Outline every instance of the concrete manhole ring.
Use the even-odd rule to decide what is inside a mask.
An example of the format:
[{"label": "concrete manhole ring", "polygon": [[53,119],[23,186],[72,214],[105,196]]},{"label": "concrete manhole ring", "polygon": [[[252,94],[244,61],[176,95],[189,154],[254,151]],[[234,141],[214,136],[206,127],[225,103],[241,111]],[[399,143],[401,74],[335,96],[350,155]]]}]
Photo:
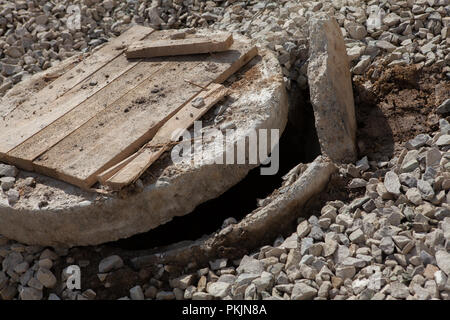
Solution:
[{"label": "concrete manhole ring", "polygon": [[[19,172],[18,182],[30,176],[36,178],[36,186],[26,192],[14,206],[10,206],[5,196],[0,195],[0,233],[9,238],[28,244],[48,246],[64,246],[95,245],[124,238],[153,229],[160,225],[168,222],[174,217],[188,214],[198,205],[206,201],[217,197],[244,178],[251,169],[256,168],[256,164],[225,165],[221,164],[174,164],[168,154],[156,162],[143,178],[143,184],[140,190],[124,197],[104,195],[86,192],[67,184],[38,174],[27,172]],[[278,61],[271,52],[260,49],[259,55],[227,84],[231,89],[230,96],[210,111],[211,122],[205,121],[202,127],[229,128],[236,128],[235,134],[230,136],[228,142],[235,143],[257,129],[279,129],[280,136],[286,125],[288,113],[288,103],[281,70]],[[214,143],[203,140],[203,157],[216,157]],[[227,108],[220,123],[214,124],[214,111],[219,109],[221,105],[226,104]],[[33,78],[20,84],[22,89],[32,85]]]}]

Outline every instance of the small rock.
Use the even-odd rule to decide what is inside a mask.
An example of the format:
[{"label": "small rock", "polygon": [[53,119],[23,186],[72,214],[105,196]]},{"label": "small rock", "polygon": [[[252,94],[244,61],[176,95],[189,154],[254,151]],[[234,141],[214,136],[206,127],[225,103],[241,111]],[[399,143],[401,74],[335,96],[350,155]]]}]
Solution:
[{"label": "small rock", "polygon": [[440,147],[442,147],[450,145],[450,136],[449,134],[445,134],[445,135],[440,136],[436,142],[436,145]]},{"label": "small rock", "polygon": [[353,67],[352,72],[357,75],[362,75],[366,71],[369,66],[371,62],[371,57],[366,55],[365,55],[361,57],[359,62],[357,63],[355,67]]},{"label": "small rock", "polygon": [[443,134],[450,134],[450,123],[445,119],[440,119],[439,122],[440,132]]},{"label": "small rock", "polygon": [[43,292],[34,288],[29,287],[25,287],[21,290],[20,295],[20,299],[23,300],[41,300],[43,297]]},{"label": "small rock", "polygon": [[309,286],[303,283],[296,283],[293,288],[292,290],[291,299],[294,300],[311,300],[315,297],[316,297],[318,292],[316,289]]},{"label": "small rock", "polygon": [[352,279],[356,273],[356,270],[354,266],[341,266],[336,268],[336,276],[342,279]]},{"label": "small rock", "polygon": [[357,188],[361,188],[366,186],[368,182],[363,179],[359,178],[354,178],[356,179],[351,179],[353,180],[349,183],[348,188],[352,189]]},{"label": "small rock", "polygon": [[424,180],[420,179],[417,183],[417,188],[419,191],[423,199],[426,200],[430,201],[434,198],[435,194],[435,193],[430,183]]},{"label": "small rock", "polygon": [[417,180],[412,174],[408,173],[403,173],[399,175],[399,179],[400,183],[410,188],[415,188],[417,185]]},{"label": "small rock", "polygon": [[384,253],[388,255],[393,253],[395,248],[395,245],[392,239],[392,237],[386,236],[388,237],[383,237],[380,243],[380,248]]},{"label": "small rock", "polygon": [[302,221],[297,227],[297,234],[299,238],[303,238],[307,236],[311,230],[311,228],[307,220]]},{"label": "small rock", "polygon": [[43,14],[41,15],[40,15],[35,18],[35,22],[40,25],[45,25],[47,23],[48,19],[47,15]]},{"label": "small rock", "polygon": [[18,274],[22,274],[26,272],[29,268],[29,266],[28,262],[24,261],[26,262],[23,262],[15,266],[14,271],[15,272]]},{"label": "small rock", "polygon": [[57,301],[61,300],[58,295],[54,294],[55,293],[50,293],[48,299],[48,300],[53,301]]},{"label": "small rock", "polygon": [[441,114],[449,113],[450,111],[450,99],[446,99],[436,110],[436,113]]},{"label": "small rock", "polygon": [[145,290],[144,297],[150,299],[154,299],[156,296],[158,289],[154,286],[150,286]]},{"label": "small rock", "polygon": [[57,280],[56,278],[50,270],[42,268],[40,268],[37,273],[36,276],[37,280],[43,284],[45,288],[53,288],[56,286]]},{"label": "small rock", "polygon": [[384,184],[382,183],[378,183],[376,189],[376,190],[378,194],[381,198],[383,200],[388,200],[392,199],[393,196],[392,195],[390,192],[388,192]]},{"label": "small rock", "polygon": [[448,251],[441,250],[436,252],[436,261],[438,266],[447,276],[448,278],[450,275],[450,253],[446,252]]},{"label": "small rock", "polygon": [[434,275],[438,270],[439,272],[439,268],[431,264],[427,264],[424,271],[423,276],[427,279],[431,280],[434,279]]},{"label": "small rock", "polygon": [[356,162],[356,168],[357,168],[363,172],[364,172],[370,169],[370,167],[369,162],[367,156],[363,157],[363,158]]},{"label": "small rock", "polygon": [[174,279],[170,280],[169,282],[172,288],[179,288],[184,290],[188,287],[194,283],[195,277],[194,275],[184,275]]},{"label": "small rock", "polygon": [[18,169],[15,167],[10,165],[2,164],[0,162],[0,177],[16,177],[18,173]]},{"label": "small rock", "polygon": [[440,270],[435,272],[434,277],[436,284],[439,290],[444,290],[448,280],[448,278],[443,271]]},{"label": "small rock", "polygon": [[192,296],[192,300],[212,300],[214,298],[211,294],[203,292],[195,292]]},{"label": "small rock", "polygon": [[350,234],[349,239],[354,243],[359,243],[364,242],[365,238],[364,232],[359,228],[358,229],[354,231],[354,232]]},{"label": "small rock", "polygon": [[428,134],[419,134],[413,139],[407,142],[405,146],[409,149],[418,149],[426,144],[431,138]]},{"label": "small rock", "polygon": [[207,286],[207,292],[213,296],[217,298],[223,298],[229,294],[231,288],[231,284],[230,283],[222,282],[212,282],[214,283],[209,283]]},{"label": "small rock", "polygon": [[243,273],[260,275],[264,270],[264,263],[259,260],[250,257],[246,255],[242,259],[238,268],[236,269],[239,274],[245,274]]},{"label": "small rock", "polygon": [[397,299],[406,299],[409,295],[409,290],[407,286],[402,283],[398,282],[393,282],[395,283],[391,283],[389,288],[391,296]]},{"label": "small rock", "polygon": [[212,261],[209,262],[211,270],[218,270],[226,267],[227,265],[228,260],[225,258],[223,259],[219,259]]},{"label": "small rock", "polygon": [[376,46],[381,49],[386,50],[388,52],[393,52],[397,47],[391,43],[387,41],[383,40],[379,40],[376,42]]},{"label": "small rock", "polygon": [[388,26],[389,27],[397,25],[401,21],[401,17],[399,16],[395,13],[390,13],[386,15],[383,20],[384,24]]},{"label": "small rock", "polygon": [[102,260],[99,264],[99,272],[101,273],[105,273],[121,268],[124,264],[122,258],[116,255],[112,255]]},{"label": "small rock", "polygon": [[423,203],[422,196],[420,192],[417,188],[411,188],[406,192],[406,196],[409,201],[416,205],[421,205],[419,204]]},{"label": "small rock", "polygon": [[134,287],[129,290],[130,292],[130,296],[131,300],[145,300],[145,297],[141,285],[140,287],[139,285]]},{"label": "small rock", "polygon": [[384,181],[384,184],[388,192],[397,196],[400,195],[400,188],[401,186],[399,178],[395,172],[391,171],[390,171],[386,173]]},{"label": "small rock", "polygon": [[18,190],[14,189],[11,189],[7,191],[6,194],[8,198],[8,203],[12,206],[18,202],[20,198],[20,194]]},{"label": "small rock", "polygon": [[[187,300],[192,299],[193,295],[193,294],[197,292],[197,288],[194,286],[189,286],[184,292],[184,299]],[[147,298],[147,295],[146,296]]]},{"label": "small rock", "polygon": [[355,39],[356,40],[362,40],[367,34],[366,28],[362,25],[354,22],[349,22],[345,24],[345,28],[348,32],[351,38]]},{"label": "small rock", "polygon": [[13,177],[2,177],[0,180],[1,187],[4,191],[8,191],[10,189],[14,187],[15,183],[15,178]]},{"label": "small rock", "polygon": [[156,296],[156,300],[175,300],[175,295],[173,291],[159,291]]}]

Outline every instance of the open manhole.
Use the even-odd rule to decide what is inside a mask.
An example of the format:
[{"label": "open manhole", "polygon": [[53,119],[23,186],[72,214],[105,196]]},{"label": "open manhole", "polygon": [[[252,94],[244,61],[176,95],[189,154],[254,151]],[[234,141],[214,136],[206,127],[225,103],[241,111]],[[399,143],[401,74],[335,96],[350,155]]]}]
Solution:
[{"label": "open manhole", "polygon": [[[201,156],[208,161],[174,163],[171,152],[163,153],[140,178],[137,182],[115,193],[95,192],[81,188],[91,185],[92,172],[99,173],[98,166],[116,152],[118,137],[133,142],[123,150],[129,152],[140,147],[131,137],[137,137],[140,142],[143,136],[138,132],[139,126],[152,121],[142,116],[165,111],[163,107],[156,108],[149,99],[141,99],[135,90],[153,90],[169,106],[181,102],[178,90],[188,97],[204,90],[203,83],[209,83],[208,77],[218,77],[228,91],[227,97],[219,101],[201,119],[204,132],[224,133],[225,145],[234,147],[242,142],[246,147],[253,132],[265,131],[269,138],[265,148],[266,158],[274,146],[271,129],[282,135],[288,119],[288,99],[278,61],[271,52],[259,48],[257,55],[251,54],[253,46],[249,40],[237,35],[230,51],[169,59],[127,61],[120,41],[151,32],[142,27],[136,27],[114,41],[114,47],[103,47],[78,64],[74,59],[19,84],[5,96],[0,107],[5,128],[1,159],[23,169],[17,177],[14,188],[19,193],[15,202],[2,194],[0,201],[0,234],[24,243],[48,246],[66,246],[93,245],[126,238],[164,225],[176,217],[188,214],[201,204],[218,197],[245,178],[251,172],[246,183],[263,186],[254,197],[263,197],[279,184],[281,172],[286,171],[293,164],[284,164],[278,173],[262,182],[254,179],[252,169],[257,170],[262,156],[256,163],[226,164],[210,162],[225,153],[217,146],[221,141],[209,136],[203,140]],[[172,83],[160,79],[157,72],[143,80],[145,68],[163,69],[173,76]],[[128,77],[132,87],[119,97],[115,89],[122,88],[121,77]],[[64,104],[55,111],[54,107],[62,96]],[[90,70],[95,65],[93,74],[77,76]],[[254,205],[250,203],[242,208],[251,211]],[[39,149],[48,144],[51,148],[43,152]],[[101,105],[101,110],[92,111],[91,107]],[[131,109],[123,100],[131,99]],[[33,92],[29,99],[23,92]],[[195,136],[193,127],[187,132]],[[74,76],[75,86],[69,89]],[[65,93],[58,97],[57,89]],[[27,171],[34,168],[38,173]],[[227,68],[236,69],[230,73]],[[197,152],[194,146],[194,160]]]},{"label": "open manhole", "polygon": [[136,250],[145,250],[168,246],[175,243],[185,241],[193,241],[220,230],[227,218],[237,222],[261,205],[264,199],[277,189],[281,187],[283,182],[283,176],[300,163],[310,163],[321,153],[314,125],[314,117],[312,107],[309,102],[309,91],[302,91],[298,88],[293,88],[289,91],[290,103],[290,110],[300,111],[291,114],[285,130],[280,138],[279,147],[279,167],[277,173],[273,175],[261,175],[261,167],[251,169],[245,178],[220,196],[199,205],[188,215],[180,217],[175,217],[172,221],[153,229],[148,232],[106,244],[131,251]]}]

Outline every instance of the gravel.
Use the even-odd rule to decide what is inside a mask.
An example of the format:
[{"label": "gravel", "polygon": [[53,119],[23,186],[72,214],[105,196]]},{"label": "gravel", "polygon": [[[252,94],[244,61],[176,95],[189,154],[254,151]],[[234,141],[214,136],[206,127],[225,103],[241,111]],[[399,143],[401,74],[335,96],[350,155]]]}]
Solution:
[{"label": "gravel", "polygon": [[111,271],[117,269],[121,268],[124,264],[122,258],[116,255],[112,255],[102,260],[99,265],[99,272],[102,273],[106,273]]},{"label": "gravel", "polygon": [[[349,180],[348,187],[353,190],[364,190],[365,194],[349,203],[330,201],[321,208],[320,216],[300,221],[294,233],[265,246],[237,261],[221,259],[211,261],[207,268],[185,274],[171,271],[170,266],[159,265],[148,281],[136,281],[129,289],[129,296],[121,299],[194,300],[231,299],[332,299],[337,300],[450,299],[450,195],[450,155],[450,124],[443,117],[438,131],[428,134],[420,134],[404,144],[404,160],[394,159],[381,165],[365,157],[353,164],[341,165],[341,178]],[[143,24],[157,29],[206,27],[245,34],[277,54],[288,90],[295,86],[306,89],[308,60],[307,21],[316,12],[327,12],[336,18],[344,36],[353,75],[363,74],[372,66],[418,63],[418,67],[433,66],[450,79],[450,5],[448,0],[424,1],[301,1],[200,1],[196,0],[150,1],[87,0],[70,5],[63,1],[34,1],[3,2],[0,7],[0,96],[21,80],[79,52],[87,52],[127,29],[132,24]],[[18,299],[31,300],[96,299],[95,289],[67,290],[57,279],[54,265],[79,263],[69,259],[78,248],[67,250],[55,250],[18,244],[0,236],[0,297],[5,300]],[[5,200],[12,206],[20,199],[18,169],[12,166],[0,163],[0,206]],[[110,255],[98,262],[98,278],[105,288],[111,285],[109,276],[127,269],[120,255]],[[448,114],[450,106],[447,99],[435,111],[441,117]],[[35,182],[31,176],[24,184],[34,186]],[[386,170],[380,181],[376,170]]]}]

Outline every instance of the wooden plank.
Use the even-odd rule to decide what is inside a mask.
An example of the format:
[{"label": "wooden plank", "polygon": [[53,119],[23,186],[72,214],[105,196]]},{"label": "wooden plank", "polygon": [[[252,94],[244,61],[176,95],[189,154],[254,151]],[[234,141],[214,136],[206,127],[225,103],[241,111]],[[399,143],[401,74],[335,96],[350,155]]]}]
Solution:
[{"label": "wooden plank", "polygon": [[106,185],[107,180],[111,178],[113,176],[120,170],[124,167],[139,155],[139,151],[135,153],[108,169],[101,173],[97,176],[97,179],[101,184]]},{"label": "wooden plank", "polygon": [[37,73],[30,77],[21,81],[8,91],[6,93],[0,100],[0,117],[4,118],[8,116],[11,112],[30,99],[34,94],[53,82],[55,80],[78,64],[82,60],[83,54],[76,54],[58,63],[42,72]]},{"label": "wooden plank", "polygon": [[[86,59],[37,93],[29,100],[17,108],[6,117],[0,120],[0,128],[4,128],[0,133],[0,158],[4,158],[5,154],[71,110],[92,95],[104,87],[116,77],[120,76],[124,72],[122,63],[118,63],[115,58],[124,59],[128,69],[138,62],[127,62],[123,54],[126,45],[142,38],[153,32],[153,29],[135,26],[97,51]],[[108,64],[108,68],[102,68]],[[113,74],[106,78],[109,73]]]},{"label": "wooden plank", "polygon": [[146,40],[139,41],[134,43],[129,46],[125,53],[128,59],[137,58],[144,58],[168,56],[185,55],[199,54],[225,51],[229,49],[233,42],[233,38],[231,34],[222,34],[212,37],[204,37],[181,39],[169,39],[156,41]]},{"label": "wooden plank", "polygon": [[[173,116],[164,124],[162,126],[155,135],[150,142],[143,146],[140,150],[117,164],[106,170],[97,176],[98,181],[105,186],[107,181],[120,170],[131,162],[143,151],[142,149],[150,147],[154,147],[158,144],[162,144],[169,143],[165,137],[169,135],[168,130],[173,131],[170,127],[171,122],[174,125],[178,125],[179,121],[184,118],[182,115],[183,114],[181,110],[184,110],[188,107],[184,107]],[[202,91],[198,96],[205,96],[210,95],[220,88],[223,88],[223,86],[218,84],[212,84],[208,86],[208,92]],[[192,113],[193,117],[197,112]],[[190,120],[194,118],[189,117]]]},{"label": "wooden plank", "polygon": [[[180,105],[185,101],[198,93],[200,89],[193,85],[184,83],[181,75],[186,64],[180,62],[179,65],[172,63],[166,65],[164,70],[176,69],[171,76],[169,72],[161,72],[165,76],[153,79],[147,79],[104,111],[98,114],[58,143],[53,147],[34,161],[33,166],[35,170],[85,188],[84,181],[95,172],[94,183],[98,173],[122,160],[134,152],[155,134],[159,121],[165,118],[170,111],[169,106]],[[175,94],[182,85],[185,93],[181,95]],[[191,61],[190,65],[198,65],[197,61]],[[157,88],[162,88],[162,92],[156,92]],[[155,93],[149,94],[153,88]]]},{"label": "wooden plank", "polygon": [[95,183],[99,174],[131,155],[152,138],[162,124],[172,116],[192,98],[196,96],[202,89],[218,79],[222,79],[230,74],[230,69],[236,71],[250,60],[257,52],[255,48],[248,44],[242,43],[235,43],[229,51],[210,55],[182,56],[172,57],[170,62],[160,71],[163,76],[152,79],[147,79],[104,111],[100,112],[93,118],[72,133],[34,161],[33,166],[35,170],[79,186],[85,189]]},{"label": "wooden plank", "polygon": [[[113,190],[117,191],[126,186],[136,181],[160,156],[164,152],[170,149],[173,141],[177,141],[181,135],[182,131],[190,128],[196,120],[200,119],[208,110],[227,95],[227,89],[221,85],[217,84],[211,84],[206,91],[202,91],[198,96],[181,109],[161,127],[151,141],[133,157],[129,157],[127,163],[122,166],[115,174],[104,183]],[[193,106],[192,101],[199,97],[203,99],[204,105],[200,107]]]},{"label": "wooden plank", "polygon": [[[63,116],[55,121],[45,128],[34,135],[6,154],[7,161],[15,164],[27,170],[32,170],[32,161],[49,149],[64,138],[89,120],[99,112],[121,97],[144,80],[151,77],[162,68],[164,64],[168,63],[165,58],[154,58],[150,61],[146,60],[141,60],[130,63],[123,54],[114,60],[114,64],[108,64],[92,77],[89,81],[99,82],[108,75],[108,79],[113,79],[106,86]],[[157,41],[170,36],[177,31],[169,30],[168,31],[154,32],[147,36],[146,39]],[[114,76],[116,70],[128,70],[119,77]]]},{"label": "wooden plank", "polygon": [[[58,99],[55,103],[68,96],[66,101],[60,104],[69,111],[63,115],[52,113],[48,114],[45,120],[53,120],[50,124],[44,125],[40,131],[36,130],[36,126],[40,125],[42,122],[37,123],[33,126],[27,128],[19,127],[12,131],[12,134],[22,129],[21,133],[33,134],[2,157],[8,162],[13,163],[24,169],[32,170],[32,161],[55,144],[91,118],[98,112],[106,107],[105,103],[112,103],[121,96],[127,87],[125,82],[117,81],[121,74],[136,76],[128,76],[130,83],[140,82],[144,75],[140,73],[136,74],[134,68],[137,63],[129,63],[123,55],[116,59],[116,63],[109,64],[92,76],[89,81],[93,81],[97,83],[95,87],[87,84],[81,86],[79,91],[75,91]],[[110,75],[111,81],[105,77],[106,74]]]},{"label": "wooden plank", "polygon": [[111,106],[117,100],[127,94],[127,92],[134,88],[147,79],[153,77],[166,64],[160,59],[154,59],[153,61],[140,64],[134,66],[120,77],[111,82],[107,86],[73,109],[36,134],[31,137],[8,153],[7,157],[23,168],[31,170],[33,161],[71,133],[79,128],[100,112]]}]

